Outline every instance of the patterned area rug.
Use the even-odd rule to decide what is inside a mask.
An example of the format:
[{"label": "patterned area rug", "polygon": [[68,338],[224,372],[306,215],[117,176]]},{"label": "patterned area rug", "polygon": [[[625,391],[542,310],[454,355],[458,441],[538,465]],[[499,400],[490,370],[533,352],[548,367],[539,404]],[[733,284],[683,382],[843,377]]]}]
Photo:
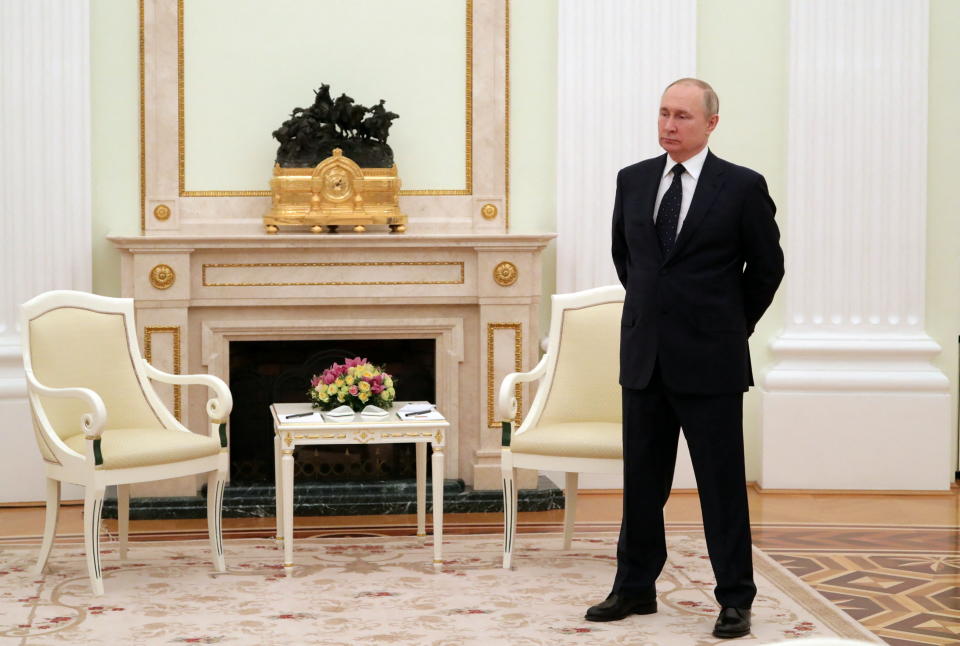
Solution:
[{"label": "patterned area rug", "polygon": [[[669,533],[670,560],[658,583],[660,612],[603,625],[582,620],[584,609],[606,596],[614,574],[616,535],[611,533],[578,535],[570,551],[560,550],[560,536],[551,534],[519,535],[514,571],[501,569],[501,536],[456,535],[444,538],[444,565],[434,570],[430,538],[372,536],[360,538],[328,537],[296,540],[294,567],[288,576],[280,565],[282,552],[271,539],[226,540],[227,574],[215,574],[209,566],[207,541],[133,542],[127,562],[121,565],[113,545],[104,543],[105,596],[91,597],[81,545],[55,546],[48,573],[42,578],[28,574],[38,548],[24,545],[0,546],[0,644],[278,644],[320,643],[331,646],[364,644],[551,646],[565,644],[590,645],[699,646],[721,642],[709,636],[717,609],[711,593],[714,582],[700,532]],[[762,644],[807,636],[838,636],[875,642],[879,640],[768,556],[756,550],[755,564],[759,594],[754,606],[754,634],[737,642]]]}]

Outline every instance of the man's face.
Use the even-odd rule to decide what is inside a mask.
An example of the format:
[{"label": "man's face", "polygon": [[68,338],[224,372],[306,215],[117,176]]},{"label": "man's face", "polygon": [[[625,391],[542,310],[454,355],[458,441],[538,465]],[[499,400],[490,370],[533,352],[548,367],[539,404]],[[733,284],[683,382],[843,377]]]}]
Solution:
[{"label": "man's face", "polygon": [[719,118],[717,114],[707,118],[702,89],[694,85],[682,83],[669,87],[662,96],[659,115],[659,140],[661,147],[668,152],[673,161],[680,163],[694,156],[706,145],[710,134],[716,126]]}]

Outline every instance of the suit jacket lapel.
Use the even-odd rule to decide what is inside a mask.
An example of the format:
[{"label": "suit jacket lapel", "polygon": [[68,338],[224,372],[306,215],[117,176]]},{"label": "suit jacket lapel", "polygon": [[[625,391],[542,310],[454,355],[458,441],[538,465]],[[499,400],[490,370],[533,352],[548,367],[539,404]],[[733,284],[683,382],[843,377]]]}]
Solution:
[{"label": "suit jacket lapel", "polygon": [[689,240],[706,216],[723,183],[723,169],[718,159],[712,152],[708,151],[690,206],[671,252],[663,262],[667,262],[675,256]]}]

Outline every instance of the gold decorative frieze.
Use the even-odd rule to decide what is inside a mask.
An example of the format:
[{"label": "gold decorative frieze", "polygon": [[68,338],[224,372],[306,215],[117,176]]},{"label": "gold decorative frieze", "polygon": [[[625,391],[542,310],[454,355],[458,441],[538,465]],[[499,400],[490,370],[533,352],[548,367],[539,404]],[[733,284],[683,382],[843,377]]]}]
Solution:
[{"label": "gold decorative frieze", "polygon": [[495,282],[504,287],[512,285],[518,280],[518,269],[513,263],[506,261],[501,262],[494,268],[493,275]]},{"label": "gold decorative frieze", "polygon": [[169,219],[171,215],[171,210],[166,204],[161,204],[156,206],[153,212],[154,218],[159,221],[165,221]]},{"label": "gold decorative frieze", "polygon": [[149,276],[150,281],[152,286],[159,290],[164,290],[168,289],[175,283],[176,277],[174,270],[169,265],[163,264],[158,264],[151,269]]},{"label": "gold decorative frieze", "polygon": [[481,214],[484,219],[491,220],[496,218],[498,214],[498,209],[494,204],[488,203],[482,206],[481,210]]},{"label": "gold decorative frieze", "polygon": [[[268,263],[206,263],[202,265],[202,286],[207,287],[344,286],[436,285],[463,285],[465,278],[464,261],[373,261],[367,262]],[[429,274],[415,272],[417,268],[429,268]],[[324,276],[330,276],[336,280],[325,280]],[[291,280],[290,276],[298,276],[299,280]]]},{"label": "gold decorative frieze", "polygon": [[[181,374],[181,331],[179,326],[152,326],[144,328],[143,336],[144,358],[147,362],[152,364],[153,334],[158,333],[172,333],[172,353],[173,365],[172,374]],[[181,412],[182,394],[180,385],[176,383],[173,387],[174,401],[173,410],[174,416],[178,421],[182,421]]]},{"label": "gold decorative frieze", "polygon": [[[498,389],[495,377],[495,331],[500,330],[512,330],[514,334],[514,372],[522,372],[522,323],[487,323],[487,428],[500,428],[500,422],[496,419],[495,402]],[[515,394],[518,403],[515,424],[520,425],[522,418],[522,392],[521,385],[517,384]]]}]

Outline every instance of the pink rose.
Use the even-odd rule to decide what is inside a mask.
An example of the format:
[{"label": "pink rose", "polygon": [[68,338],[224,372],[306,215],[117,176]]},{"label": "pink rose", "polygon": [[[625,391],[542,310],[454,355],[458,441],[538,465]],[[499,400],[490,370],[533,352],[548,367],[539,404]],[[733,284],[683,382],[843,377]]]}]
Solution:
[{"label": "pink rose", "polygon": [[354,385],[350,387],[348,392],[352,395],[356,396],[359,391],[358,386]]}]

